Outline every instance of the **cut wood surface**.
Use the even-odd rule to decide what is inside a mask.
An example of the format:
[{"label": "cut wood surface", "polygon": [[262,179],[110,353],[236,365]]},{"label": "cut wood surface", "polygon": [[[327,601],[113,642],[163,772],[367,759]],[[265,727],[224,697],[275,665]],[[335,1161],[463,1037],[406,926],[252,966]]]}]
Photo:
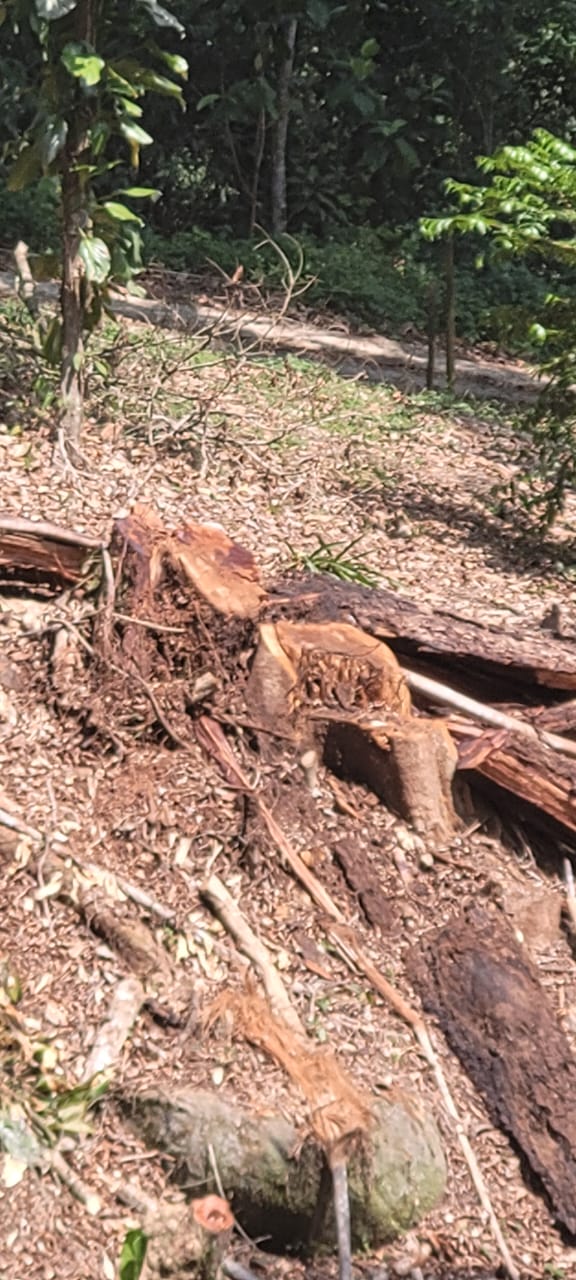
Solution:
[{"label": "cut wood surface", "polygon": [[485,1100],[493,1120],[511,1136],[546,1189],[557,1218],[571,1232],[576,1233],[576,1062],[533,964],[518,943],[509,925],[496,909],[491,912],[473,905],[428,940],[419,957],[414,959],[412,975],[420,991],[425,1008],[436,1015],[450,1045]]}]

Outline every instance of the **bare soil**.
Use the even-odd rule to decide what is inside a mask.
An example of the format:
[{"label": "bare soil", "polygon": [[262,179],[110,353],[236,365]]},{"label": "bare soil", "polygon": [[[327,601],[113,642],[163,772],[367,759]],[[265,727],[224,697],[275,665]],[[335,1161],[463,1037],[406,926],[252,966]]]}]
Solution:
[{"label": "bare soil", "polygon": [[[246,966],[199,900],[197,888],[209,870],[217,870],[272,953],[313,1039],[332,1046],[358,1083],[377,1093],[398,1084],[427,1099],[441,1127],[450,1165],[444,1202],[410,1237],[356,1262],[358,1276],[489,1280],[498,1274],[499,1257],[432,1079],[407,1027],[329,951],[322,916],[281,866],[277,853],[194,740],[182,751],[165,740],[143,692],[121,678],[112,686],[83,647],[64,692],[53,687],[53,639],[62,619],[91,643],[92,607],[84,589],[58,598],[12,581],[0,595],[0,804],[46,835],[46,847],[113,871],[173,912],[169,928],[147,918],[195,993],[192,1017],[175,1028],[148,1014],[139,1018],[108,1095],[93,1112],[90,1131],[65,1151],[70,1165],[101,1201],[93,1216],[54,1176],[29,1170],[0,1189],[0,1274],[15,1280],[113,1280],[130,1217],[113,1190],[134,1178],[149,1195],[160,1195],[169,1183],[170,1162],[143,1147],[120,1117],[118,1093],[156,1085],[213,1087],[242,1104],[279,1107],[304,1124],[302,1101],[279,1069],[221,1025],[206,1033],[201,1017],[224,987],[242,985]],[[108,354],[112,373],[93,380],[81,470],[57,462],[50,437],[54,411],[34,412],[16,381],[4,376],[0,405],[3,509],[107,537],[114,515],[137,500],[154,506],[167,526],[187,517],[216,521],[253,553],[268,579],[316,556],[320,542],[414,599],[517,631],[536,632],[551,605],[560,605],[568,634],[576,634],[571,572],[576,509],[571,499],[560,527],[545,538],[533,534],[490,493],[515,473],[516,439],[509,409],[414,399],[401,390],[298,360],[210,351],[198,357],[189,340],[125,321],[120,344]],[[270,766],[259,763],[248,731],[234,740],[243,768],[256,769],[276,817],[350,920],[375,962],[409,1000],[417,1002],[407,974],[407,960],[424,939],[471,900],[497,903],[513,920],[522,912],[522,933],[573,1048],[576,1040],[576,981],[572,945],[545,904],[560,895],[561,849],[543,850],[509,810],[504,823],[478,797],[468,831],[441,849],[414,836],[364,788],[321,776],[318,796],[306,790],[298,762],[286,750]],[[0,949],[23,986],[17,1025],[7,1024],[1,1041],[6,1098],[27,1097],[35,1108],[79,1081],[91,1042],[124,967],[117,954],[90,931],[37,866],[24,858],[5,867]],[[542,1194],[527,1181],[515,1150],[494,1124],[468,1078],[435,1028],[433,1036],[522,1280],[576,1275],[576,1246],[558,1229]],[[274,1258],[239,1241],[236,1253],[261,1277],[335,1276],[333,1258],[307,1266],[292,1258]],[[195,664],[221,676],[218,646],[210,636]],[[240,674],[250,661],[239,634],[235,650]],[[127,919],[143,914],[126,900]]]}]

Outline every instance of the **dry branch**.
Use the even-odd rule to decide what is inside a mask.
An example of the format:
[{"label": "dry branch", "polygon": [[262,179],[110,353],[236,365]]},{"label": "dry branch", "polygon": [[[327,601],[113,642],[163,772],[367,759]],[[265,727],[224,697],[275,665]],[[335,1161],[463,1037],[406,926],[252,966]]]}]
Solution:
[{"label": "dry branch", "polygon": [[118,983],[104,1021],[98,1027],[93,1045],[87,1058],[80,1082],[85,1084],[96,1076],[109,1075],[120,1054],[145,1001],[145,991],[141,982],[132,976]]},{"label": "dry branch", "polygon": [[371,1121],[371,1103],[359,1091],[331,1053],[312,1049],[298,1015],[292,1005],[281,978],[272,965],[266,949],[250,928],[239,909],[218,878],[214,876],[202,887],[202,896],[261,973],[271,1008],[253,992],[242,996],[226,995],[219,1004],[233,1011],[235,1020],[247,1038],[263,1049],[282,1066],[307,1099],[310,1109],[312,1128],[326,1154],[332,1175],[339,1261],[339,1280],[351,1280],[351,1229],[347,1174],[347,1160],[352,1147],[366,1135]]},{"label": "dry branch", "polygon": [[226,929],[244,955],[250,959],[260,974],[266,991],[272,1012],[283,1021],[295,1034],[305,1038],[306,1033],[298,1015],[292,1004],[280,975],[272,963],[266,948],[251,929],[228,890],[215,874],[201,887],[201,896]]},{"label": "dry branch", "polygon": [[524,721],[464,695],[447,685],[402,667],[403,673],[410,688],[433,702],[460,712],[490,726],[503,729],[540,742],[551,749],[567,755],[576,756],[576,742],[547,731],[528,721]]}]

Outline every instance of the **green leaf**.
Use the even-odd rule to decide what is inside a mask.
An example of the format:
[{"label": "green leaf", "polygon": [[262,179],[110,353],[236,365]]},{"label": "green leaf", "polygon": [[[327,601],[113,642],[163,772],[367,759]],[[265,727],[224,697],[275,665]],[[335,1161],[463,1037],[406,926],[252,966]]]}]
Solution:
[{"label": "green leaf", "polygon": [[100,82],[105,65],[104,60],[96,54],[84,43],[69,43],[63,49],[61,55],[61,61],[70,74],[81,81],[84,86],[88,88],[94,86]]},{"label": "green leaf", "polygon": [[369,38],[361,45],[360,53],[362,58],[371,59],[378,53],[380,47],[378,41],[373,38]]},{"label": "green leaf", "polygon": [[216,102],[220,100],[221,95],[217,93],[210,93],[203,96],[196,105],[196,109],[199,113]]},{"label": "green leaf", "polygon": [[129,142],[137,145],[138,147],[152,144],[153,138],[140,126],[129,121],[121,121],[120,130],[122,134]]},{"label": "green leaf", "polygon": [[137,169],[139,165],[139,154],[141,146],[150,145],[153,141],[152,137],[143,129],[138,125],[128,120],[123,120],[120,124],[120,131],[122,135],[129,143],[132,167]]},{"label": "green leaf", "polygon": [[181,35],[185,35],[185,29],[176,16],[166,9],[155,0],[140,0],[141,4],[148,12],[157,26],[170,28],[176,31]]},{"label": "green leaf", "polygon": [[147,1245],[147,1239],[142,1230],[138,1228],[127,1232],[122,1248],[119,1265],[119,1280],[139,1280],[144,1263]]},{"label": "green leaf", "polygon": [[539,344],[544,343],[548,337],[548,333],[545,327],[538,323],[535,323],[530,326],[528,335],[531,340]]},{"label": "green leaf", "polygon": [[102,204],[101,208],[115,221],[124,222],[135,222],[141,226],[144,225],[141,218],[129,208],[125,205],[115,201],[107,201]]},{"label": "green leaf", "polygon": [[179,76],[183,79],[187,79],[188,75],[188,63],[186,59],[180,55],[170,53],[164,50],[160,50],[156,46],[154,50],[159,58],[165,63],[173,73]]},{"label": "green leaf", "polygon": [[110,253],[107,245],[102,239],[84,235],[81,240],[78,252],[84,266],[87,279],[95,283],[105,283],[109,273],[111,262]]},{"label": "green leaf", "polygon": [[52,320],[42,338],[41,347],[42,353],[47,362],[56,367],[60,362],[62,354],[63,338],[61,317],[57,316]]},{"label": "green leaf", "polygon": [[116,194],[123,195],[132,198],[148,198],[154,200],[159,198],[162,194],[161,190],[155,188],[135,186],[119,190]]},{"label": "green leaf", "polygon": [[145,69],[138,78],[138,82],[146,91],[155,92],[163,96],[176,98],[183,105],[182,90],[181,86],[175,83],[167,77],[163,76],[152,70]]},{"label": "green leaf", "polygon": [[38,17],[49,22],[57,20],[65,16],[77,7],[78,0],[35,0],[35,7]]},{"label": "green leaf", "polygon": [[141,118],[143,114],[143,108],[137,103],[127,98],[123,97],[122,106],[124,113],[131,118]]},{"label": "green leaf", "polygon": [[48,168],[65,145],[68,132],[68,123],[64,120],[53,117],[47,119],[42,133],[38,136],[38,144],[42,163],[44,168]]}]

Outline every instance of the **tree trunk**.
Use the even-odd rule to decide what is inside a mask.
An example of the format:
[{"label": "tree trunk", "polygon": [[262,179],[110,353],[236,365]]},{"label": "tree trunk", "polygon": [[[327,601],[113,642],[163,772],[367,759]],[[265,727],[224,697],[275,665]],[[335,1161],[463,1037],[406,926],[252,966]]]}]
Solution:
[{"label": "tree trunk", "polygon": [[[65,443],[74,449],[78,446],[82,428],[84,391],[83,288],[83,268],[78,252],[82,226],[86,216],[84,180],[79,164],[87,145],[87,109],[78,103],[77,110],[71,121],[62,172],[61,206],[62,210],[62,276],[61,293],[62,347],[60,388],[61,404],[60,430]],[[80,43],[95,45],[101,0],[79,0],[74,12],[74,37]]]},{"label": "tree trunk", "polygon": [[82,319],[83,314],[82,291],[82,269],[78,251],[82,213],[82,180],[74,166],[72,148],[67,154],[66,166],[62,178],[63,253],[61,299],[62,328],[61,395],[61,428],[65,441],[73,446],[78,446],[82,429],[84,386],[84,349]]},{"label": "tree trunk", "polygon": [[281,22],[282,56],[278,76],[278,87],[277,92],[278,114],[272,134],[271,218],[272,234],[277,236],[285,232],[287,224],[286,157],[288,126],[290,110],[290,89],[293,72],[297,29],[297,18],[286,18]]},{"label": "tree trunk", "polygon": [[429,286],[428,295],[427,353],[426,380],[426,389],[431,392],[434,388],[435,374],[435,361],[438,319],[438,280],[432,280]]},{"label": "tree trunk", "polygon": [[263,107],[259,114],[256,131],[255,144],[255,152],[250,203],[249,230],[249,236],[253,236],[258,219],[258,211],[260,184],[260,176],[265,147],[266,129],[266,113]]},{"label": "tree trunk", "polygon": [[448,389],[452,391],[454,387],[455,371],[455,340],[456,336],[455,305],[454,239],[450,235],[446,242],[445,261],[446,307],[446,376]]}]

